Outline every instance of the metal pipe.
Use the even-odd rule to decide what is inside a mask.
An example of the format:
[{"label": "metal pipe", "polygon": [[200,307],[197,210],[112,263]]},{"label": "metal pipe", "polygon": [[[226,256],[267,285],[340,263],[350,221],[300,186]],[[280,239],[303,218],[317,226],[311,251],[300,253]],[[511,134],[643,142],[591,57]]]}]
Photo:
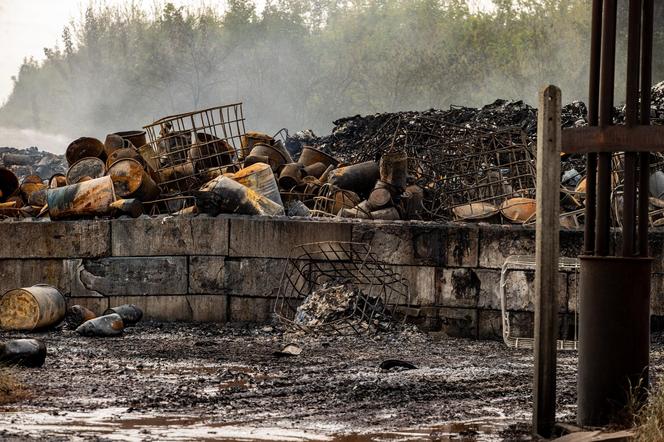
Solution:
[{"label": "metal pipe", "polygon": [[[588,121],[590,126],[598,126],[598,120],[599,85],[600,75],[601,49],[601,36],[602,18],[603,0],[593,0],[592,9],[592,24],[589,87],[588,112]],[[595,246],[596,190],[597,154],[593,153],[589,153],[586,158],[587,166],[586,189],[585,224],[584,231],[584,251],[586,255],[593,255]]]},{"label": "metal pipe", "polygon": [[[626,125],[632,128],[638,124],[639,101],[639,78],[641,49],[640,45],[641,31],[641,0],[629,0],[628,41],[626,87]],[[624,165],[623,220],[623,234],[622,255],[626,257],[634,256],[636,217],[636,178],[637,154],[629,152],[625,154]]]},{"label": "metal pipe", "polygon": [[[654,0],[643,0],[642,21],[641,64],[641,102],[640,125],[650,125],[651,88],[652,80],[653,25],[654,15]],[[648,218],[649,176],[649,154],[645,152],[639,154],[639,167],[640,171],[639,190],[639,219],[638,223],[639,227],[639,255],[643,257],[648,257],[648,230],[649,222]]]},{"label": "metal pipe", "polygon": [[[616,31],[617,13],[617,7],[616,0],[606,0],[604,3],[602,25],[602,42],[600,84],[599,119],[599,126],[604,127],[611,125],[613,121],[613,107],[615,72]],[[610,201],[611,179],[611,153],[600,153],[598,165],[597,200],[595,243],[595,255],[606,256],[609,252],[610,228]]]}]

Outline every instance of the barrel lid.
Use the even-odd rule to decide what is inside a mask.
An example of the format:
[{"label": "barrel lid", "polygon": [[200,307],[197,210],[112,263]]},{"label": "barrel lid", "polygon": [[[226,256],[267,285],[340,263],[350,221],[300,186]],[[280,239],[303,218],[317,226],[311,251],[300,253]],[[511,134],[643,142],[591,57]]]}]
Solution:
[{"label": "barrel lid", "polygon": [[130,158],[118,160],[112,164],[108,171],[108,174],[112,179],[115,192],[118,197],[125,197],[132,194],[138,190],[142,183],[144,170],[142,165],[137,161]]},{"label": "barrel lid", "polygon": [[76,184],[82,177],[87,176],[91,178],[99,178],[105,175],[106,171],[106,165],[100,158],[94,157],[86,157],[77,161],[68,169],[66,177],[67,184]]}]

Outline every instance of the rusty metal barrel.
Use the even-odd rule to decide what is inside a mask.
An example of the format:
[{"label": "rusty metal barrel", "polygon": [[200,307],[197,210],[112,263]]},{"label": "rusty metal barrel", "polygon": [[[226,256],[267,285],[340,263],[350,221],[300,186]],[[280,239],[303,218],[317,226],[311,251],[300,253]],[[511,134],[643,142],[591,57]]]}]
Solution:
[{"label": "rusty metal barrel", "polygon": [[105,163],[101,159],[94,157],[87,157],[78,161],[71,166],[69,168],[66,175],[66,180],[67,184],[76,184],[84,177],[89,177],[93,179],[103,177],[107,171]]},{"label": "rusty metal barrel", "polygon": [[114,152],[120,149],[132,147],[132,143],[128,140],[123,138],[116,134],[108,134],[104,142],[105,151],[108,158]]},{"label": "rusty metal barrel", "polygon": [[335,158],[322,151],[309,146],[305,146],[302,148],[302,152],[297,162],[305,167],[310,166],[319,162],[324,164],[326,169],[331,165],[336,167],[340,162]]},{"label": "rusty metal barrel", "polygon": [[19,186],[19,182],[17,176],[10,170],[4,167],[0,167],[0,202],[4,202],[10,197],[18,190]]},{"label": "rusty metal barrel", "polygon": [[270,145],[262,143],[256,143],[252,149],[249,156],[254,157],[267,157],[269,162],[268,163],[275,172],[281,169],[282,165],[293,162],[291,159],[289,162],[289,157],[286,157],[281,151]]},{"label": "rusty metal barrel", "polygon": [[297,163],[290,163],[284,165],[280,173],[278,181],[281,188],[285,190],[290,190],[292,189],[301,183],[303,176],[302,166]]},{"label": "rusty metal barrel", "polygon": [[261,163],[256,163],[246,167],[235,173],[232,177],[235,181],[248,187],[278,204],[284,206],[279,191],[279,187],[269,164]]},{"label": "rusty metal barrel", "polygon": [[88,320],[75,329],[77,333],[83,336],[96,337],[108,337],[121,335],[125,327],[122,317],[115,313],[113,313]]},{"label": "rusty metal barrel", "polygon": [[65,186],[67,183],[66,177],[65,175],[60,173],[55,173],[57,174],[52,175],[50,179],[49,180],[49,188],[56,188]]},{"label": "rusty metal barrel", "polygon": [[43,341],[35,339],[13,339],[0,344],[0,364],[12,366],[19,366],[35,368],[40,367],[44,364],[47,352],[46,347]]},{"label": "rusty metal barrel", "polygon": [[407,186],[408,170],[408,158],[406,152],[396,151],[391,151],[383,154],[380,160],[380,180],[402,191]]},{"label": "rusty metal barrel", "polygon": [[333,185],[339,188],[352,191],[361,195],[367,195],[374,187],[380,175],[378,162],[370,161],[365,162],[338,168],[330,172],[328,176],[328,182]]},{"label": "rusty metal barrel", "polygon": [[65,154],[67,161],[70,166],[82,158],[91,157],[97,157],[103,160],[106,160],[106,153],[104,144],[98,139],[90,137],[81,137],[69,144]]},{"label": "rusty metal barrel", "polygon": [[116,150],[109,155],[106,161],[106,168],[109,169],[116,162],[123,159],[133,159],[137,161],[143,165],[145,163],[143,158],[139,151],[132,147],[129,147]]},{"label": "rusty metal barrel", "polygon": [[31,330],[43,328],[57,324],[64,318],[66,311],[66,302],[62,294],[54,287],[47,285],[39,284],[31,287],[8,290],[0,299],[0,328],[7,330]]},{"label": "rusty metal barrel", "polygon": [[115,162],[108,170],[108,175],[112,178],[116,196],[123,199],[134,198],[144,201],[151,201],[156,199],[160,195],[160,190],[156,183],[152,179],[139,162],[133,159],[123,159]]},{"label": "rusty metal barrel", "polygon": [[122,131],[113,133],[112,135],[116,135],[120,137],[129,141],[134,147],[139,148],[143,146],[147,143],[146,135],[146,131],[142,130],[133,130],[129,131]]},{"label": "rusty metal barrel", "polygon": [[85,216],[99,216],[108,214],[110,211],[110,205],[115,199],[114,186],[110,176],[103,177],[57,188],[48,189],[47,194],[47,202],[49,209],[50,218],[54,220]]}]

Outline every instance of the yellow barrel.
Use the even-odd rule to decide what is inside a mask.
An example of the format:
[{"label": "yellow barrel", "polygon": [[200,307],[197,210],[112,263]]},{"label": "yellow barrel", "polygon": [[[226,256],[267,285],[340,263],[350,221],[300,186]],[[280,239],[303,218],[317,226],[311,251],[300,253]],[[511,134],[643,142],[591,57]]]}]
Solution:
[{"label": "yellow barrel", "polygon": [[66,310],[65,297],[55,288],[48,285],[39,284],[31,287],[15,289],[6,292],[0,299],[0,328],[7,330],[31,330],[48,327],[56,324],[63,320]]},{"label": "yellow barrel", "polygon": [[247,187],[268,198],[279,205],[283,205],[276,179],[269,164],[261,163],[256,163],[246,167],[235,173],[232,177],[235,181]]}]

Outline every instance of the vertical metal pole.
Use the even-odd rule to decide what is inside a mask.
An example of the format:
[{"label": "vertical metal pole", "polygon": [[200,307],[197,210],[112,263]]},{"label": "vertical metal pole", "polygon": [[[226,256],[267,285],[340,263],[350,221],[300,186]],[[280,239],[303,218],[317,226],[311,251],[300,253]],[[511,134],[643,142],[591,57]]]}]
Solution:
[{"label": "vertical metal pole", "polygon": [[[639,100],[639,80],[641,49],[641,21],[642,17],[641,0],[629,0],[628,38],[627,68],[626,83],[626,125],[632,128],[638,124]],[[626,152],[624,160],[623,216],[623,248],[622,253],[624,257],[634,256],[636,217],[636,175],[637,153]]]},{"label": "vertical metal pole", "polygon": [[558,267],[559,253],[559,191],[561,136],[561,90],[554,86],[548,86],[541,91],[539,103],[537,149],[536,269],[535,280],[536,303],[535,308],[535,358],[533,426],[535,434],[550,438],[555,424],[556,394],[557,320]]},{"label": "vertical metal pole", "polygon": [[[592,22],[590,68],[589,95],[588,106],[588,122],[590,126],[598,126],[598,120],[600,71],[602,20],[603,0],[593,0],[592,9]],[[584,249],[585,255],[593,255],[595,247],[596,196],[597,153],[588,153],[587,159],[586,194],[584,236]]]},{"label": "vertical metal pole", "polygon": [[[600,81],[599,126],[605,127],[613,124],[613,106],[615,70],[616,34],[617,8],[616,0],[605,0],[603,12],[601,64]],[[600,153],[598,163],[596,228],[595,245],[595,255],[606,256],[609,252],[610,230],[611,157],[610,153]]]},{"label": "vertical metal pole", "polygon": [[[640,125],[650,125],[651,88],[652,80],[653,25],[654,17],[654,0],[643,0],[642,44],[641,71],[641,100]],[[646,257],[649,255],[648,246],[648,234],[649,222],[648,218],[649,192],[649,153],[645,152],[639,154],[639,217],[638,221],[639,229],[638,233],[639,241],[639,256]]]}]

